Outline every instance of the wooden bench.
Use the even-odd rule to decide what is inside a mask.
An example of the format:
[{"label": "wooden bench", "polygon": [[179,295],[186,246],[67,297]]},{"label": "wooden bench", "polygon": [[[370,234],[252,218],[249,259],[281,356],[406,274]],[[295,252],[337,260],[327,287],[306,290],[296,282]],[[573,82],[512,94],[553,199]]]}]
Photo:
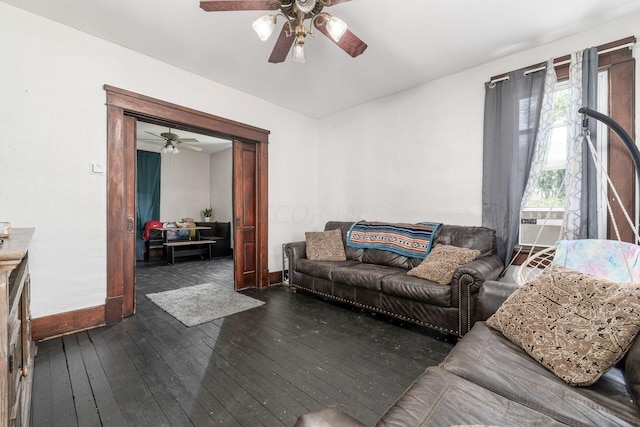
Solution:
[{"label": "wooden bench", "polygon": [[[209,261],[212,257],[211,247],[217,242],[214,240],[179,240],[177,241],[172,241],[163,243],[166,249],[167,262],[174,264],[176,257],[182,257],[202,254],[202,247],[206,246]],[[182,248],[185,247],[194,247],[194,249],[187,249],[176,251],[175,248]]]}]

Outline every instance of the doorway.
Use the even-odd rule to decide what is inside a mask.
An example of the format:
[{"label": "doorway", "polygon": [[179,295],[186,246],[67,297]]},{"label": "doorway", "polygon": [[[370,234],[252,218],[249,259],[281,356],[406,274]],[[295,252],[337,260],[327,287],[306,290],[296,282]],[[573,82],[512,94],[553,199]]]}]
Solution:
[{"label": "doorway", "polygon": [[[236,179],[236,167],[234,163],[233,196],[255,200],[255,219],[253,254],[247,256],[245,244],[243,257],[234,256],[236,276],[240,271],[244,280],[233,283],[236,289],[248,287],[261,287],[269,285],[267,235],[267,191],[268,131],[110,86],[104,85],[107,93],[107,130],[108,170],[107,195],[108,199],[107,248],[107,297],[105,303],[105,323],[114,323],[135,312],[135,129],[136,119],[163,125],[170,125],[174,128],[232,138],[234,154],[248,144],[254,147],[255,154],[254,173],[242,173],[242,179]],[[245,210],[236,210],[234,200],[234,236],[239,233],[235,226],[245,225]],[[247,196],[246,190],[254,188],[254,196]],[[245,182],[246,177],[253,177],[252,183]]]}]

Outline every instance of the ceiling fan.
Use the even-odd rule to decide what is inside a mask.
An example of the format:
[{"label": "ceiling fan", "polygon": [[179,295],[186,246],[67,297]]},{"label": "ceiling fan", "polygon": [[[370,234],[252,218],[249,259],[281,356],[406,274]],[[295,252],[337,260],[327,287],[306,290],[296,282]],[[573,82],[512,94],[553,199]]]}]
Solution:
[{"label": "ceiling fan", "polygon": [[176,154],[180,153],[178,147],[182,147],[190,149],[196,151],[202,151],[202,148],[188,143],[189,142],[200,142],[196,139],[192,138],[184,138],[182,139],[177,135],[171,132],[164,132],[159,135],[153,133],[148,131],[144,131],[147,133],[165,140],[165,144],[161,151],[165,154],[169,153]]},{"label": "ceiling fan", "polygon": [[[343,50],[352,57],[356,57],[363,53],[368,45],[349,30],[343,21],[323,11],[324,7],[328,7],[347,2],[351,0],[202,0],[199,5],[204,11],[222,11],[258,10],[279,11],[275,14],[265,15],[254,22],[253,27],[260,38],[264,41],[273,33],[277,17],[281,16],[286,20],[268,62],[279,63],[284,61],[293,45],[292,58],[294,62],[305,63],[305,56],[304,45],[307,35],[314,34],[312,25],[321,33],[325,35]],[[308,27],[304,27],[307,20],[309,20]]]}]

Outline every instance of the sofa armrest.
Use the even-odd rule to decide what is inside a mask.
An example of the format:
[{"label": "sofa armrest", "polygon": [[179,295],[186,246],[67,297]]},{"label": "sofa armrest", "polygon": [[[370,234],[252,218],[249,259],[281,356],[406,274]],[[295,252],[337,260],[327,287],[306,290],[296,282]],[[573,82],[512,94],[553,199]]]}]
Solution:
[{"label": "sofa armrest", "polygon": [[476,320],[486,320],[497,311],[497,310],[512,293],[519,288],[518,284],[498,281],[486,281],[483,285],[479,292],[477,313]]},{"label": "sofa armrest", "polygon": [[298,242],[293,242],[285,244],[285,253],[288,259],[289,267],[289,271],[297,271],[296,266],[296,260],[302,258],[306,258],[306,241],[300,241]]},{"label": "sofa armrest", "polygon": [[485,281],[497,279],[503,268],[503,261],[496,255],[482,257],[461,266],[455,272],[451,284],[452,302],[452,306],[459,308],[459,319],[458,332],[461,337],[470,329],[474,322],[476,317],[476,309],[478,293]]},{"label": "sofa armrest", "polygon": [[[477,294],[485,281],[496,279],[499,275],[503,268],[503,264],[500,258],[496,255],[482,257],[461,266],[454,272],[453,278],[451,284],[453,288],[461,288],[468,287],[471,294]],[[455,289],[457,294],[457,289]],[[463,288],[462,290],[466,292]]]}]

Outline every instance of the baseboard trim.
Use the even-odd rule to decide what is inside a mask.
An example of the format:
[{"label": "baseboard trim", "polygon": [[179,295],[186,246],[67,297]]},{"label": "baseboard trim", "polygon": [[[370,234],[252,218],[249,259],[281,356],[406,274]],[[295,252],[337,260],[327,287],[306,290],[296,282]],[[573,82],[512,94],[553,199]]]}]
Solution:
[{"label": "baseboard trim", "polygon": [[105,325],[105,304],[99,306],[91,307],[32,319],[32,339],[36,341],[53,338],[58,336],[65,335]]},{"label": "baseboard trim", "polygon": [[282,279],[283,275],[282,276],[282,271],[270,271],[269,274],[269,285],[272,285],[282,283]]}]

